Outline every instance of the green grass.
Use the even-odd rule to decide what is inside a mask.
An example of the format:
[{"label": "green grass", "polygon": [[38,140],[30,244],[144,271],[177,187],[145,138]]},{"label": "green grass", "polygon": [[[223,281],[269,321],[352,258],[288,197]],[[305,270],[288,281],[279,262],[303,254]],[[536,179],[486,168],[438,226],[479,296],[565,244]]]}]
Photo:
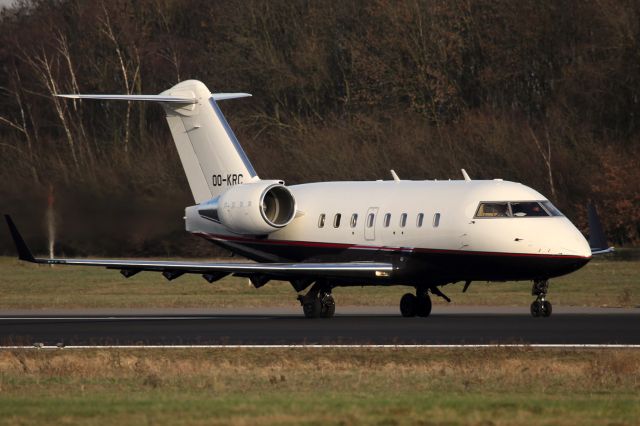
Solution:
[{"label": "green grass", "polygon": [[0,424],[66,423],[71,424],[479,424],[635,424],[640,416],[640,352],[631,350],[585,351],[512,349],[479,350],[405,349],[349,349],[167,350],[3,351],[0,355]]},{"label": "green grass", "polygon": [[[296,306],[295,293],[290,284],[283,282],[272,282],[259,289],[252,288],[247,279],[231,277],[210,285],[198,275],[186,275],[168,283],[159,273],[141,273],[127,280],[116,271],[90,267],[47,266],[28,264],[9,257],[0,257],[0,309],[95,308],[240,307]],[[551,281],[549,297],[555,304],[581,306],[640,306],[640,260],[617,261],[597,258],[577,272]],[[454,284],[442,288],[457,305],[507,305],[516,306],[529,305],[531,282],[488,283],[477,282],[472,284],[467,293],[461,293],[462,284]],[[352,287],[335,289],[334,294],[339,305],[397,305],[400,298],[410,288],[394,286],[390,287]],[[443,303],[439,298],[435,298],[434,303]]]}]

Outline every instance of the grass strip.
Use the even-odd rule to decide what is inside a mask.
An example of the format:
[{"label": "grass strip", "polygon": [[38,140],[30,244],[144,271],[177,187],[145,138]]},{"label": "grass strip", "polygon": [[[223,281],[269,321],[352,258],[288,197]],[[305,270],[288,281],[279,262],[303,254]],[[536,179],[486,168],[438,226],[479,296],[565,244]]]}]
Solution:
[{"label": "grass strip", "polygon": [[634,424],[640,416],[640,350],[579,350],[515,348],[492,348],[467,350],[429,349],[273,349],[256,351],[243,349],[145,350],[0,351],[0,424],[31,424],[37,422],[76,424],[238,424],[518,424]]}]

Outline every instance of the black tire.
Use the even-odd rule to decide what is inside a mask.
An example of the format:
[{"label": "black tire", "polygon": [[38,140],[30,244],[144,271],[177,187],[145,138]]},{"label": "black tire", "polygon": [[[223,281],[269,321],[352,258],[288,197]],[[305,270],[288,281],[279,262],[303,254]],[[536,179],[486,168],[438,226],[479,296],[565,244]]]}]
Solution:
[{"label": "black tire", "polygon": [[417,300],[416,296],[410,293],[406,293],[408,294],[403,295],[400,302],[400,312],[403,317],[412,317],[416,316],[417,304]]},{"label": "black tire", "polygon": [[324,297],[321,303],[322,304],[320,317],[325,318],[330,318],[334,316],[335,312],[335,302],[332,296],[328,295],[328,296]]},{"label": "black tire", "polygon": [[320,299],[315,298],[311,301],[303,304],[303,311],[306,318],[318,318],[321,314],[322,309],[322,305]]},{"label": "black tire", "polygon": [[532,316],[537,318],[541,316],[541,309],[540,302],[536,301],[532,302],[530,309],[531,313]]},{"label": "black tire", "polygon": [[432,310],[432,303],[431,299],[429,295],[425,293],[419,297],[417,297],[416,315],[420,317],[428,317]]},{"label": "black tire", "polygon": [[548,301],[544,300],[546,301],[542,302],[541,311],[541,316],[546,317],[550,317],[552,313],[552,304]]}]

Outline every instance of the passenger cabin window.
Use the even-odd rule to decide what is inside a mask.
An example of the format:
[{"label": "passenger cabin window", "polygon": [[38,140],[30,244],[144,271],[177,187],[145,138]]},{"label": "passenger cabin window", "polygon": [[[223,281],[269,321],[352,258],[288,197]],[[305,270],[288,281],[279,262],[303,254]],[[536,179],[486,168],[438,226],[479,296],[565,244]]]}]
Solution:
[{"label": "passenger cabin window", "polygon": [[440,213],[435,213],[433,220],[433,227],[435,228],[439,226],[440,218]]},{"label": "passenger cabin window", "polygon": [[390,213],[386,213],[384,217],[383,224],[384,227],[389,227],[391,218],[391,214]]},{"label": "passenger cabin window", "polygon": [[405,227],[406,225],[407,215],[406,213],[402,213],[400,219],[400,227]]},{"label": "passenger cabin window", "polygon": [[334,220],[333,224],[334,228],[338,228],[340,225],[341,218],[341,214],[339,213],[338,213],[334,216]]},{"label": "passenger cabin window", "polygon": [[374,213],[369,213],[368,217],[367,218],[367,227],[369,228],[373,227],[374,221],[375,216]]},{"label": "passenger cabin window", "polygon": [[352,213],[350,224],[351,228],[355,228],[357,224],[358,214],[354,213],[353,215]]},{"label": "passenger cabin window", "polygon": [[423,223],[424,215],[423,213],[419,213],[417,216],[416,226],[419,228],[422,227]]},{"label": "passenger cabin window", "polygon": [[319,218],[318,225],[319,228],[323,228],[325,223],[325,219],[326,215],[323,213],[324,214],[320,214]]},{"label": "passenger cabin window", "polygon": [[498,203],[494,202],[495,203],[480,203],[476,213],[475,217],[481,218],[486,217],[509,217],[509,208],[507,202],[502,202]]}]

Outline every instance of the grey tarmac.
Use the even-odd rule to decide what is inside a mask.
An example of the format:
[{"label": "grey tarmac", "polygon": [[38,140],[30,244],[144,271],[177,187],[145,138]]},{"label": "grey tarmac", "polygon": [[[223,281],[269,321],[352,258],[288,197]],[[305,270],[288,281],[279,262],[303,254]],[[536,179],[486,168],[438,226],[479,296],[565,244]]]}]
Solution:
[{"label": "grey tarmac", "polygon": [[258,345],[327,344],[537,344],[640,344],[640,308],[602,308],[558,307],[551,318],[533,318],[524,307],[454,306],[436,305],[430,318],[402,318],[395,307],[341,307],[332,319],[305,319],[299,309],[288,308],[164,309],[134,310],[130,309],[46,311],[0,311],[0,346],[39,344],[50,345],[212,345],[229,344]]}]

